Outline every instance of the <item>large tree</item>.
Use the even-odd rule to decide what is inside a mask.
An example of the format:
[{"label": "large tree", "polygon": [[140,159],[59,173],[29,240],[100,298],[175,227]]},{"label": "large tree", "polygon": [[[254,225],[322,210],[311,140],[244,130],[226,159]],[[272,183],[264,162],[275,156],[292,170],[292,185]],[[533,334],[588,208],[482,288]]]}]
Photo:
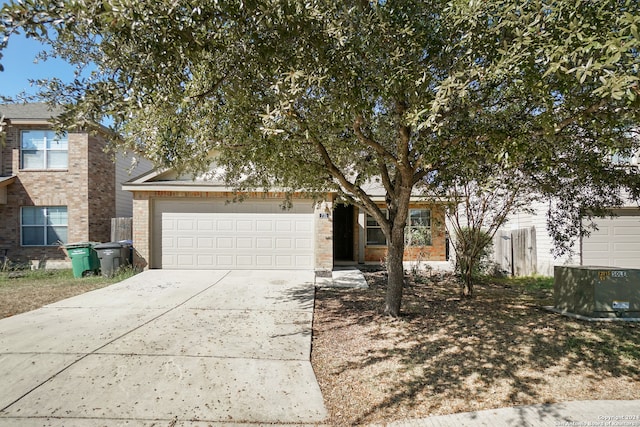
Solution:
[{"label": "large tree", "polygon": [[[199,172],[209,167],[209,154],[214,150],[231,183],[240,188],[273,186],[316,193],[336,190],[344,201],[363,208],[377,220],[388,241],[388,286],[385,311],[394,317],[400,314],[403,283],[404,234],[412,190],[454,179],[460,170],[478,171],[477,161],[503,161],[525,174],[535,171],[542,191],[553,193],[558,189],[555,173],[570,176],[577,166],[565,154],[586,151],[594,160],[591,171],[606,169],[609,152],[630,150],[635,141],[623,132],[638,120],[638,1],[484,1],[400,0],[396,1],[272,0],[219,1],[141,0],[14,0],[3,8],[1,28],[7,36],[21,31],[50,45],[53,53],[80,67],[91,63],[94,72],[69,84],[54,80],[43,88],[43,97],[68,106],[61,120],[68,124],[93,122],[110,115],[121,138],[118,144],[144,153],[158,164]],[[383,210],[364,192],[362,184],[375,178],[386,189],[386,205]],[[473,157],[478,148],[495,154],[495,158]],[[638,187],[619,173],[620,186]]]}]

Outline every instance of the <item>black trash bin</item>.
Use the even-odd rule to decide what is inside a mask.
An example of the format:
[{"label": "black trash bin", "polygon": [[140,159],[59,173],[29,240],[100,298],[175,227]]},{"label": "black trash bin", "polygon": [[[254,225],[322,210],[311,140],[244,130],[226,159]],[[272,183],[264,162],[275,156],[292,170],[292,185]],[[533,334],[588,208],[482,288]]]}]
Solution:
[{"label": "black trash bin", "polygon": [[125,256],[128,261],[128,265],[133,265],[133,244],[132,240],[122,240],[118,242],[122,245],[123,249],[122,248],[123,256]]},{"label": "black trash bin", "polygon": [[112,277],[117,272],[120,267],[125,266],[129,264],[129,259],[130,247],[119,242],[110,242],[106,243],[102,243],[94,246],[94,249],[97,253],[100,263],[102,274],[105,277]]}]

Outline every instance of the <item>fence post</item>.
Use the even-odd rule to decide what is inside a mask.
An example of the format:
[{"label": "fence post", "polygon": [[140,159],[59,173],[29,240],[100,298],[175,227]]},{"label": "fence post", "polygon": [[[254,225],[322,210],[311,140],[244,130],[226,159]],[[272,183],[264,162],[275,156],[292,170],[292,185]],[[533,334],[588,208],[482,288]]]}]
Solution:
[{"label": "fence post", "polygon": [[531,227],[512,231],[513,254],[514,274],[516,276],[528,276],[536,273],[537,267],[537,253],[536,242],[535,227]]},{"label": "fence post", "polygon": [[513,259],[512,252],[511,235],[509,231],[498,230],[494,236],[493,242],[494,250],[494,257],[496,262],[501,270],[513,276]]}]

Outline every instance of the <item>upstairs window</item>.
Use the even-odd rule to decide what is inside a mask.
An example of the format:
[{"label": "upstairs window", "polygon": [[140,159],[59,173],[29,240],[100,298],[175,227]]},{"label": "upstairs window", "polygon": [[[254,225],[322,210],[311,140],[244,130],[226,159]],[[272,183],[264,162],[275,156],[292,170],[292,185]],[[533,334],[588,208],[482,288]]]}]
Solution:
[{"label": "upstairs window", "polygon": [[67,134],[56,134],[56,132],[51,130],[26,130],[21,132],[21,169],[30,170],[63,170],[68,169],[68,139]]},{"label": "upstairs window", "polygon": [[49,206],[45,207],[22,207],[21,212],[21,240],[22,246],[54,246],[63,243],[67,243],[68,218],[66,206]]}]

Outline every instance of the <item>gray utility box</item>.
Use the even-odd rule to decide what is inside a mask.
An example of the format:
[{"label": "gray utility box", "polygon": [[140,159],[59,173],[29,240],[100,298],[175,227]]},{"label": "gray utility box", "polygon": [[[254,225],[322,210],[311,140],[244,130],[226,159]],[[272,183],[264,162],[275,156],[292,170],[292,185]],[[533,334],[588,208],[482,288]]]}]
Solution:
[{"label": "gray utility box", "polygon": [[632,318],[640,318],[640,270],[623,268],[586,266],[555,266],[554,271],[554,303],[556,309],[595,318],[611,318],[615,317]]}]

